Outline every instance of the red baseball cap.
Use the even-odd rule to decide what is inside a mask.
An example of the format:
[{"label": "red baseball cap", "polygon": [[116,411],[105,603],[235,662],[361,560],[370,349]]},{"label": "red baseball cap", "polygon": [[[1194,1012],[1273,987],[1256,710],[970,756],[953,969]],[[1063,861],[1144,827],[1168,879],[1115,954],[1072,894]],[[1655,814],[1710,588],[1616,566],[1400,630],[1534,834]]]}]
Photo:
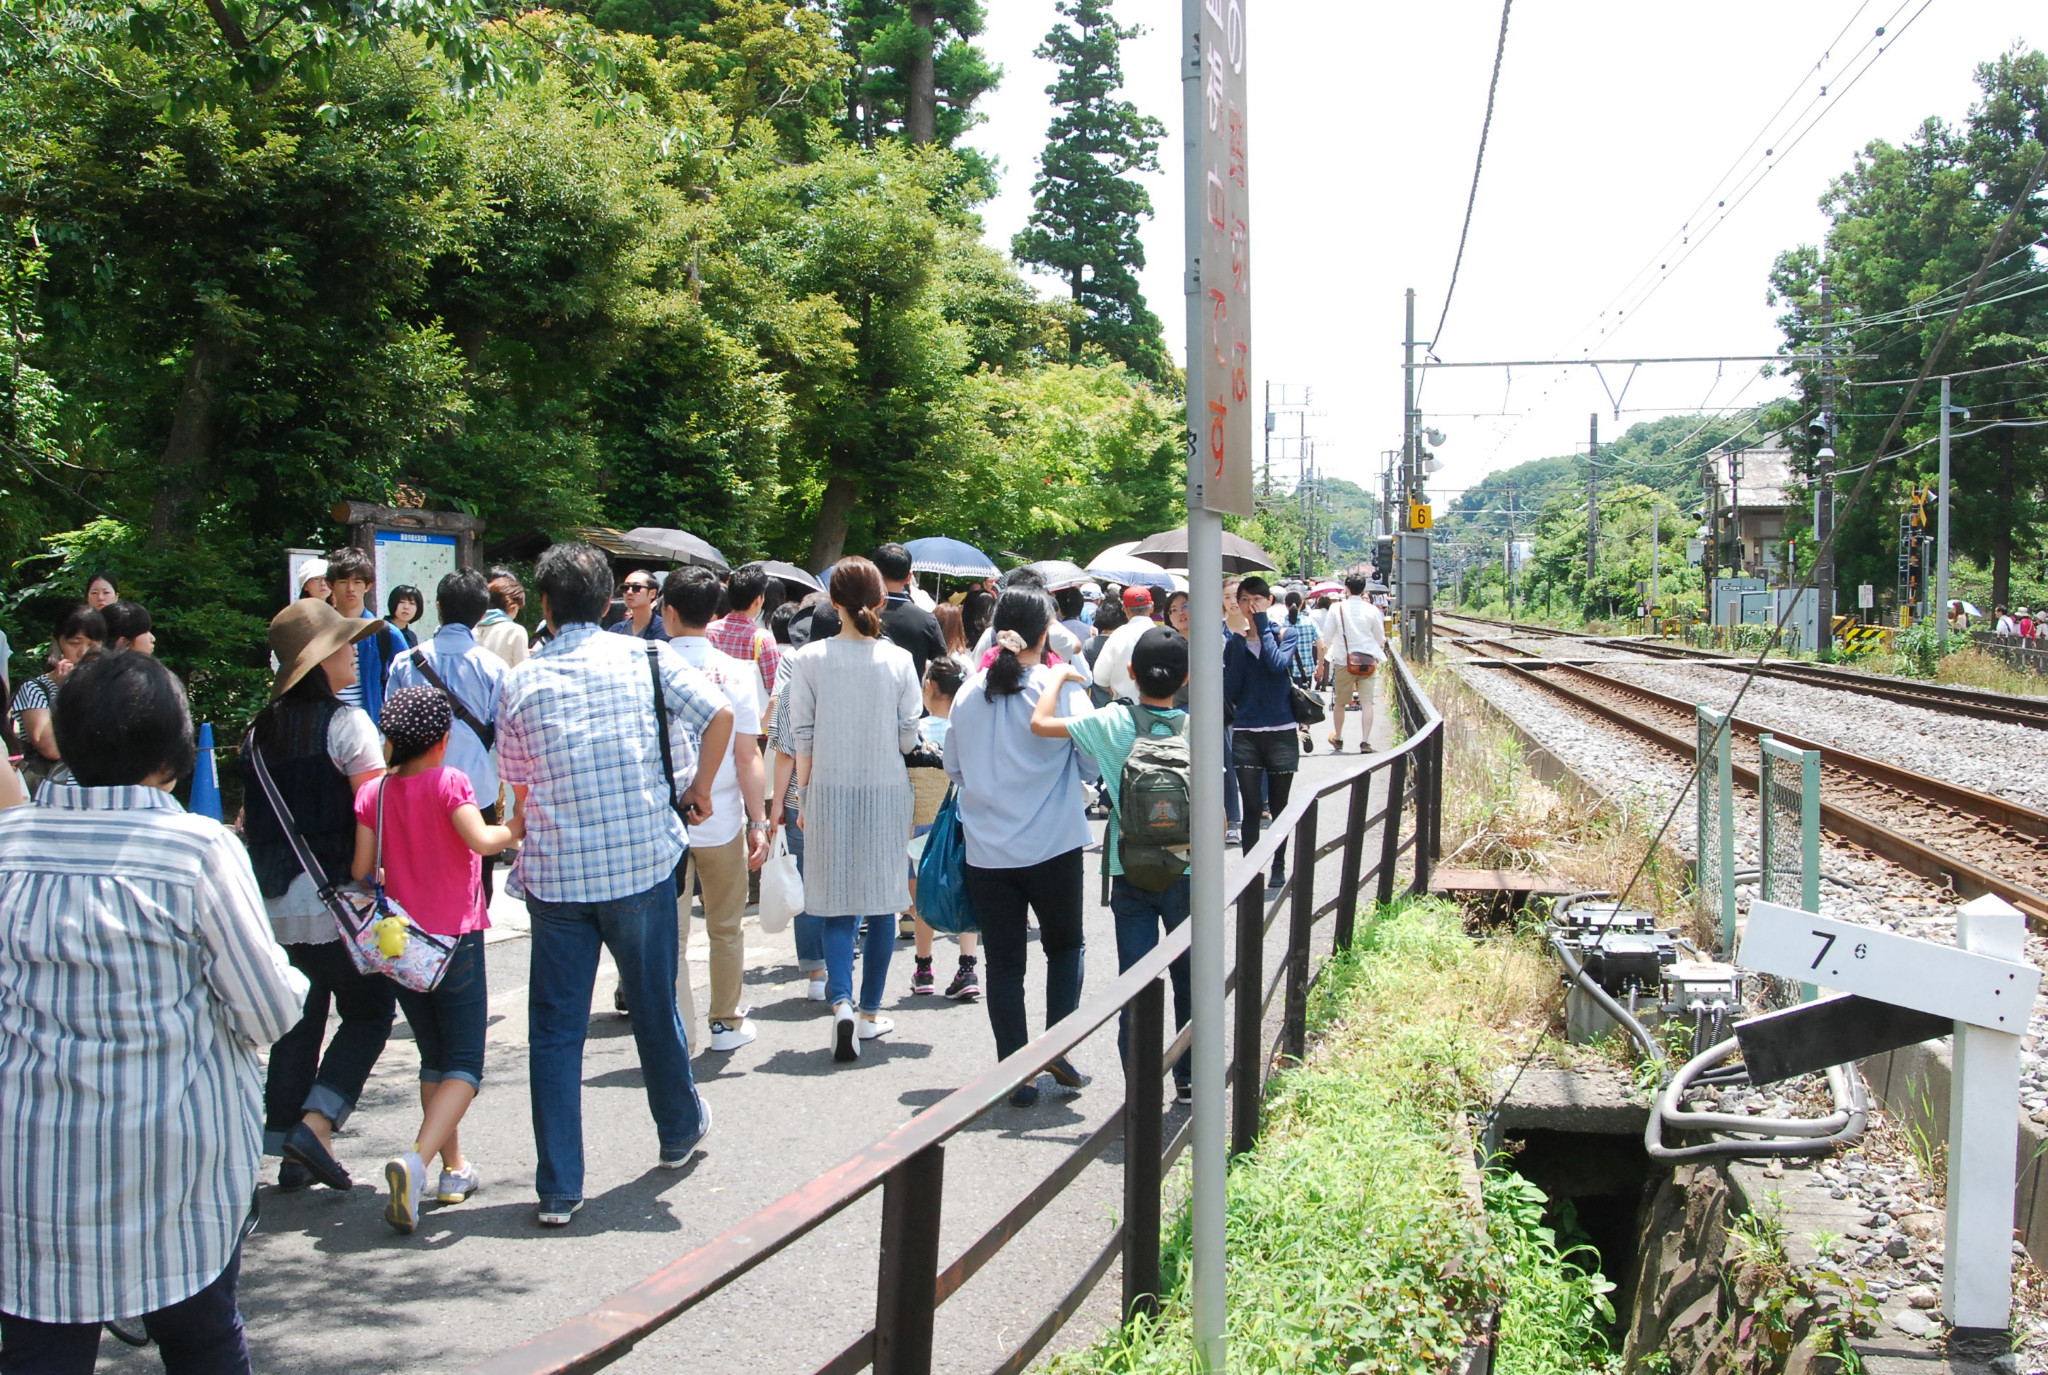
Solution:
[{"label": "red baseball cap", "polygon": [[1152,596],[1149,588],[1138,586],[1127,586],[1122,593],[1122,602],[1125,608],[1129,609],[1141,606],[1148,607],[1152,604]]}]

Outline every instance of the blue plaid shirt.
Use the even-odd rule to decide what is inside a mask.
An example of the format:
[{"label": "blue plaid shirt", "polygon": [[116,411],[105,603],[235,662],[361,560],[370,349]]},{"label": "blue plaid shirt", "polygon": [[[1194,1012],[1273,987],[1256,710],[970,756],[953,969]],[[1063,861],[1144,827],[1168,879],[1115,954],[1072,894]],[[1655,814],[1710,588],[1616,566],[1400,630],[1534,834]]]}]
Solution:
[{"label": "blue plaid shirt", "polygon": [[[675,868],[687,841],[662,773],[646,641],[602,633],[595,623],[568,624],[505,676],[497,710],[499,773],[507,787],[525,787],[525,835],[516,876],[529,894],[548,903],[604,902],[647,891]],[[656,649],[670,721],[670,737],[678,792],[693,782],[702,734],[728,700],[704,675],[663,644]]]}]

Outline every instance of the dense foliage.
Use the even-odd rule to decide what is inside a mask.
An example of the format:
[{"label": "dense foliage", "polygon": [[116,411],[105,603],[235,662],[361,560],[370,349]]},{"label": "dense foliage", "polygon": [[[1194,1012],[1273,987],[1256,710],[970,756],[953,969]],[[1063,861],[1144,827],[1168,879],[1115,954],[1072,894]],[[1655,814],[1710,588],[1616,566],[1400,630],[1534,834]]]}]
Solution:
[{"label": "dense foliage", "polygon": [[[1952,445],[1953,529],[1957,549],[1990,570],[1989,600],[2006,602],[2013,592],[2014,566],[2034,549],[2048,514],[2048,364],[2037,361],[2048,352],[2048,263],[2039,246],[2048,223],[2048,186],[2038,184],[2023,206],[2018,197],[2048,148],[2048,54],[2016,48],[1975,71],[1981,96],[1960,126],[1932,117],[1903,145],[1873,140],[1821,201],[1832,222],[1823,247],[1802,246],[1779,257],[1770,282],[1789,344],[1809,353],[1828,338],[1843,355],[1833,443],[1840,465],[1851,470],[1870,460],[1909,392],[1895,380],[1919,375],[2004,221],[2017,209],[2019,219],[1969,309],[1961,313],[1934,372],[1954,374],[1954,403],[1970,411]],[[1936,466],[1939,391],[1931,382],[1914,400],[1893,451],[1927,445],[1881,466],[1863,502],[1843,515],[1838,544],[1838,587],[1895,583],[1898,515],[1909,487],[1929,485]],[[1800,414],[1818,414],[1826,402],[1820,368],[1803,364],[1799,371]],[[1818,284],[1824,271],[1833,289],[1836,330],[1824,331]],[[1816,450],[1826,434],[1800,429],[1806,451]]]},{"label": "dense foliage", "polygon": [[[393,22],[307,66],[286,60],[251,77],[246,56],[221,43],[200,0],[168,0],[146,43],[59,7],[37,11],[93,40],[61,63],[0,47],[0,453],[6,463],[0,534],[18,671],[31,663],[57,594],[78,595],[86,565],[108,559],[158,615],[164,653],[225,720],[262,681],[261,624],[282,599],[282,549],[340,542],[327,510],[337,498],[430,505],[484,516],[486,548],[531,548],[582,523],[679,526],[709,538],[732,558],[781,555],[816,566],[880,539],[946,532],[994,548],[1067,556],[1178,523],[1180,398],[1112,359],[1071,360],[1072,304],[1042,299],[979,234],[987,165],[955,142],[996,74],[968,41],[981,23],[977,5],[607,0],[589,16],[538,11],[477,27],[509,78],[477,88],[435,35]],[[925,95],[938,102],[929,137],[907,136]]]}]

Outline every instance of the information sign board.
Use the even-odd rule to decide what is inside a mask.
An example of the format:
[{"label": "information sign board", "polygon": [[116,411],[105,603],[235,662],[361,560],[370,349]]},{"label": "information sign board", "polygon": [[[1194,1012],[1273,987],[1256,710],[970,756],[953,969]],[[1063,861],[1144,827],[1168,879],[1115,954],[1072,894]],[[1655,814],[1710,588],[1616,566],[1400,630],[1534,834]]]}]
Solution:
[{"label": "information sign board", "polygon": [[1199,371],[1198,416],[1191,416],[1192,462],[1201,465],[1203,506],[1211,510],[1246,516],[1254,514],[1253,404],[1251,393],[1248,175],[1247,162],[1245,0],[1202,0],[1194,53],[1201,64],[1202,113],[1197,142],[1203,186],[1199,267],[1202,338],[1189,338],[1191,372]]},{"label": "information sign board", "polygon": [[382,615],[392,589],[403,584],[420,588],[423,600],[418,618],[411,627],[422,642],[430,639],[439,626],[436,593],[440,579],[458,567],[458,543],[456,535],[431,532],[381,529],[374,531],[375,564],[374,613]]}]

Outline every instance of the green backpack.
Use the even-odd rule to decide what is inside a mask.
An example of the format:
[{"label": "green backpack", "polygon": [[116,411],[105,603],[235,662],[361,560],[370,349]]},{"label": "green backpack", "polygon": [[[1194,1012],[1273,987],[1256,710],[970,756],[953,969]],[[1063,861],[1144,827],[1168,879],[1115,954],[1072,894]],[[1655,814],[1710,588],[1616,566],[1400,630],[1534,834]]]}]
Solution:
[{"label": "green backpack", "polygon": [[[1187,849],[1191,842],[1191,753],[1185,713],[1176,719],[1143,704],[1127,704],[1139,732],[1123,769],[1118,802],[1119,852],[1125,878],[1142,890],[1157,892],[1173,887],[1188,871]],[[1163,725],[1170,733],[1154,733]]]}]

